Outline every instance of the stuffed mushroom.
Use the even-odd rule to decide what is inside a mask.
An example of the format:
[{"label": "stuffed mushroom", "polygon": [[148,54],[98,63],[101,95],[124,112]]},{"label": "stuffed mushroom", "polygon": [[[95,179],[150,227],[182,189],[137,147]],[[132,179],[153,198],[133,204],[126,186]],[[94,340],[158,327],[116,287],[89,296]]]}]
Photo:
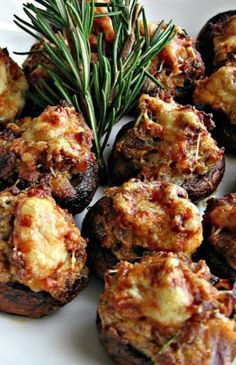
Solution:
[{"label": "stuffed mushroom", "polygon": [[10,313],[32,317],[40,317],[58,309],[73,299],[86,284],[88,274],[86,266],[86,242],[81,236],[73,220],[72,216],[58,206],[46,189],[36,187],[21,192],[15,188],[0,192],[0,310]]},{"label": "stuffed mushroom", "polygon": [[199,34],[197,44],[200,51],[206,64],[207,72],[209,76],[205,79],[197,82],[193,98],[195,104],[200,104],[200,107],[208,110],[213,113],[216,124],[216,139],[231,152],[236,152],[236,98],[236,83],[235,79],[236,67],[236,11],[229,11],[217,15],[209,20]]},{"label": "stuffed mushroom", "polygon": [[[152,61],[149,71],[164,87],[166,92],[173,96],[173,98],[179,102],[188,103],[192,101],[192,94],[196,80],[203,79],[205,72],[205,67],[200,54],[195,47],[195,40],[191,37],[180,27],[176,25],[175,30],[175,36]],[[152,81],[148,80],[144,88],[144,92],[153,93],[157,87]],[[148,26],[151,37],[153,36],[157,27],[156,23],[149,22]],[[141,23],[141,33],[144,35],[143,25]]]},{"label": "stuffed mushroom", "polygon": [[132,177],[137,177],[151,181],[156,180],[171,182],[181,186],[186,189],[191,199],[196,202],[208,196],[215,190],[222,178],[224,171],[224,160],[223,151],[216,144],[208,130],[212,129],[214,125],[211,116],[197,110],[193,107],[180,105],[174,102],[170,97],[161,98],[154,98],[147,95],[142,95],[139,102],[140,114],[135,124],[124,128],[120,133],[112,151],[109,164],[111,177],[114,182],[119,184]]},{"label": "stuffed mushroom", "polygon": [[51,188],[52,194],[61,207],[68,209],[71,213],[77,213],[81,211],[90,203],[97,187],[97,164],[95,156],[91,151],[93,136],[92,132],[85,123],[81,114],[76,113],[75,109],[65,104],[46,108],[42,114],[36,118],[25,118],[14,123],[10,123],[6,127],[0,134],[0,186],[2,189],[10,185],[17,184],[17,186],[22,188],[41,183],[47,184]]},{"label": "stuffed mushroom", "polygon": [[10,57],[8,52],[6,48],[0,50],[0,125],[5,124],[12,121],[19,115],[23,108],[25,103],[25,96],[28,89],[28,84],[24,74],[20,68]]},{"label": "stuffed mushroom", "polygon": [[105,196],[94,205],[89,211],[84,221],[82,233],[89,241],[88,249],[90,261],[90,266],[102,277],[107,269],[111,269],[118,261],[125,260],[132,262],[138,260],[144,255],[152,254],[154,252],[163,251],[184,252],[190,256],[200,245],[202,241],[202,228],[200,215],[197,207],[190,202],[185,190],[175,185],[166,182],[148,181],[143,182],[137,179],[132,179],[119,187],[108,188],[105,192]]},{"label": "stuffed mushroom", "polygon": [[236,10],[231,10],[218,14],[210,19],[205,25],[200,32],[197,38],[197,42],[196,44],[197,48],[201,54],[204,62],[206,66],[206,71],[208,75],[212,73],[214,69],[226,64],[229,61],[233,60],[236,53]]},{"label": "stuffed mushroom", "polygon": [[160,253],[153,256],[143,258],[140,263],[133,264],[126,262],[121,262],[111,271],[106,274],[105,289],[100,299],[98,310],[97,326],[101,342],[108,353],[118,365],[160,365],[164,364],[173,365],[179,364],[200,365],[210,365],[214,364],[231,365],[236,353],[236,344],[235,321],[228,319],[233,310],[233,300],[230,294],[218,291],[211,283],[211,276],[209,270],[203,261],[194,264],[184,256],[171,253]]},{"label": "stuffed mushroom", "polygon": [[202,255],[207,262],[213,274],[214,274],[222,278],[232,279],[236,280],[236,194],[229,194],[222,198],[216,199],[210,199],[207,203],[207,208],[205,212],[203,221],[204,231],[204,237],[205,241],[202,250]]}]

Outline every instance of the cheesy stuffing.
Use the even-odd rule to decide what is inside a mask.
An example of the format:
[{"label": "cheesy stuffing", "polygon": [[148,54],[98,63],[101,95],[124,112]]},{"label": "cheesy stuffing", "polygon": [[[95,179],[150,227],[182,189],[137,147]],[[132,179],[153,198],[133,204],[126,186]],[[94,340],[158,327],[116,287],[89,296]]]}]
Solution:
[{"label": "cheesy stuffing", "polygon": [[[95,232],[98,224],[98,230],[97,234],[103,248],[110,249],[118,260],[135,260],[137,257],[137,249],[149,251],[165,251],[184,252],[191,255],[201,243],[202,239],[202,229],[200,216],[198,210],[189,200],[185,190],[169,183],[161,182],[142,182],[136,179],[131,179],[120,187],[109,188],[105,192],[105,198],[100,202],[102,211],[102,215],[94,217],[96,218]],[[110,201],[110,204],[105,204],[105,201]]]},{"label": "cheesy stuffing", "polygon": [[[121,337],[122,344],[128,344],[146,356],[156,365],[169,364],[209,365],[215,363],[218,357],[230,360],[235,348],[236,335],[234,331],[234,323],[227,318],[224,306],[221,302],[223,295],[209,283],[210,273],[204,262],[196,264],[188,262],[183,256],[178,256],[172,253],[160,253],[160,254],[142,259],[141,263],[133,264],[123,262],[117,265],[115,270],[106,275],[105,289],[100,299],[98,310],[102,328],[109,333]],[[169,345],[165,346],[169,340]],[[226,361],[227,365],[231,363]]]},{"label": "cheesy stuffing", "polygon": [[79,277],[84,267],[86,259],[86,254],[85,252],[86,244],[75,225],[72,217],[67,213],[57,206],[55,202],[46,192],[39,189],[31,189],[17,195],[13,195],[10,191],[0,192],[0,282],[18,282],[26,286],[35,292],[44,291],[49,293],[55,298],[63,301],[66,292]]}]

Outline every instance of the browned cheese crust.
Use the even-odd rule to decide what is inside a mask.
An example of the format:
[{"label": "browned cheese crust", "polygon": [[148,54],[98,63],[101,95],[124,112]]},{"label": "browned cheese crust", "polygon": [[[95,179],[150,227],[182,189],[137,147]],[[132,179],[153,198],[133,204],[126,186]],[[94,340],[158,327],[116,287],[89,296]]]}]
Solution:
[{"label": "browned cheese crust", "polygon": [[[173,96],[177,100],[182,102],[191,101],[191,96],[195,81],[203,78],[205,69],[200,53],[195,49],[195,40],[191,37],[180,27],[176,25],[175,30],[176,34],[173,40],[169,42],[152,62],[149,71],[164,87],[167,93]],[[148,26],[151,37],[152,37],[158,25],[157,23],[149,22]],[[148,82],[149,92],[156,87],[153,83]],[[140,25],[142,35],[144,35],[144,28],[142,22]],[[165,23],[162,27],[166,27]]]},{"label": "browned cheese crust", "polygon": [[226,115],[222,118],[224,119],[228,118],[229,122],[235,125],[236,123],[236,63],[224,66],[223,66],[206,79],[198,81],[193,96],[195,104],[206,104],[211,106],[214,110],[222,112]]},{"label": "browned cheese crust", "polygon": [[165,364],[172,365],[180,364],[199,365],[230,365],[236,353],[236,337],[234,321],[229,319],[233,308],[233,299],[229,294],[218,291],[210,282],[210,273],[204,262],[194,263],[182,256],[171,253],[162,253],[142,259],[140,263],[133,264],[126,262],[120,262],[113,271],[107,273],[104,291],[100,299],[98,310],[98,329],[101,341],[109,355],[120,365],[161,365]]},{"label": "browned cheese crust", "polygon": [[221,277],[230,278],[236,278],[236,201],[236,194],[231,194],[219,199],[210,199],[207,204],[207,208],[205,212],[203,221],[206,250],[206,259],[213,273]]},{"label": "browned cheese crust", "polygon": [[62,207],[66,207],[72,213],[81,211],[88,205],[92,198],[97,186],[97,166],[95,155],[91,152],[93,136],[92,132],[85,123],[82,116],[75,112],[74,108],[63,105],[59,105],[54,107],[47,107],[43,113],[38,117],[34,119],[30,118],[25,118],[15,123],[8,124],[5,129],[0,135],[0,164],[2,168],[0,172],[0,177],[2,184],[14,184],[17,178],[18,185],[23,184],[30,185],[40,183],[46,183],[51,187],[52,194]]},{"label": "browned cheese crust", "polygon": [[13,121],[16,116],[20,113],[24,106],[25,102],[25,95],[28,88],[28,84],[24,75],[24,74],[20,68],[10,57],[7,49],[0,49],[0,125],[9,122]]},{"label": "browned cheese crust", "polygon": [[150,180],[158,180],[171,182],[184,187],[192,200],[197,201],[202,199],[209,195],[215,190],[222,178],[224,171],[224,160],[223,151],[219,149],[207,129],[212,128],[213,123],[209,115],[198,111],[194,107],[188,106],[182,106],[176,103],[170,98],[163,100],[146,95],[142,95],[139,102],[141,114],[133,127],[123,133],[115,144],[110,160],[110,170],[113,181],[120,183],[131,177],[136,176]]},{"label": "browned cheese crust", "polygon": [[58,309],[74,298],[87,282],[87,269],[85,265],[87,257],[86,252],[86,242],[81,236],[73,220],[72,216],[60,208],[46,191],[39,188],[32,188],[21,193],[15,189],[10,190],[0,193],[0,310],[15,314],[37,317],[47,314]]},{"label": "browned cheese crust", "polygon": [[126,260],[131,262],[141,258],[144,254],[146,255],[154,252],[163,251],[184,252],[190,255],[199,247],[202,241],[202,228],[200,215],[198,209],[189,200],[185,190],[175,185],[164,182],[142,182],[136,179],[132,179],[119,187],[110,188],[105,191],[105,196],[89,210],[85,219],[83,226],[83,235],[89,239],[89,254],[91,262],[91,266],[102,277],[105,270],[112,267],[117,261]]}]

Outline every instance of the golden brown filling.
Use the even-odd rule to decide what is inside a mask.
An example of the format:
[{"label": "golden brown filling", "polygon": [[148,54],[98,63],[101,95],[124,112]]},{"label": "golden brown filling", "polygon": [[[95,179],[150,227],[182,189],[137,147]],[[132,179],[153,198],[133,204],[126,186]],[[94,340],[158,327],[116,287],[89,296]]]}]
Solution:
[{"label": "golden brown filling", "polygon": [[131,160],[136,169],[141,170],[140,175],[145,177],[149,180],[164,180],[181,185],[185,182],[186,178],[190,179],[195,175],[203,176],[208,174],[214,167],[217,161],[222,159],[222,152],[217,146],[204,124],[204,119],[208,118],[204,114],[189,106],[182,106],[170,100],[166,101],[146,95],[142,95],[140,99],[139,106],[141,110],[141,114],[134,128],[130,129],[117,143],[115,149],[116,153],[122,153],[126,158]]},{"label": "golden brown filling", "polygon": [[7,49],[0,49],[0,124],[10,122],[20,113],[24,106],[25,102],[25,95],[28,88],[28,84],[25,77],[23,73],[17,64],[10,58]]},{"label": "golden brown filling", "polygon": [[[200,55],[195,48],[195,42],[193,38],[187,35],[181,27],[177,26],[175,28],[176,35],[173,40],[169,42],[152,62],[149,72],[154,75],[156,79],[162,83],[168,93],[174,95],[177,88],[183,88],[186,82],[192,82],[203,77],[204,75],[204,65]],[[149,21],[148,25],[151,37],[153,35],[158,25]],[[140,24],[142,34],[144,34],[143,23]]]},{"label": "golden brown filling", "polygon": [[236,55],[236,15],[234,15],[227,20],[223,23],[219,24],[216,25],[214,29],[214,39],[213,37],[215,56],[214,63],[216,66],[221,64],[226,61],[231,55]]},{"label": "golden brown filling", "polygon": [[81,236],[79,231],[76,227],[72,217],[67,213],[57,206],[55,202],[46,192],[39,189],[32,189],[18,195],[14,195],[8,191],[0,193],[0,282],[18,282],[23,284],[36,292],[41,291],[45,291],[49,293],[55,298],[61,300],[67,291],[72,288],[73,284],[79,277],[84,267],[86,260],[86,243]]},{"label": "golden brown filling", "polygon": [[104,228],[101,240],[101,246],[112,250],[113,254],[120,260],[133,260],[137,258],[136,248],[141,248],[148,251],[172,251],[177,252],[182,251],[191,254],[200,244],[202,240],[202,231],[200,215],[197,208],[188,200],[186,190],[171,184],[163,182],[142,182],[136,179],[131,179],[120,187],[110,188],[105,191],[105,197],[111,199],[111,203],[112,207],[109,205],[107,210],[103,207],[103,214],[100,218],[99,229]]},{"label": "golden brown filling", "polygon": [[201,103],[208,104],[214,109],[224,112],[230,120],[232,124],[236,124],[236,66],[232,65],[228,65],[220,68],[214,73],[209,77],[203,80],[197,82],[197,85],[194,94],[194,101],[196,104]]},{"label": "golden brown filling", "polygon": [[218,359],[224,358],[224,364],[230,365],[235,353],[236,337],[234,330],[234,322],[228,319],[229,312],[224,304],[232,300],[227,294],[222,294],[210,284],[210,272],[203,261],[197,264],[189,262],[182,256],[178,256],[172,253],[161,253],[156,255],[142,259],[141,263],[133,264],[126,262],[119,263],[114,270],[106,275],[105,290],[101,297],[98,311],[102,324],[102,328],[110,328],[113,334],[122,338],[122,343],[130,345],[151,359],[155,365],[168,364],[210,365],[219,363]]},{"label": "golden brown filling", "polygon": [[[3,155],[10,155],[14,156],[15,160],[13,167],[8,173],[5,179],[9,178],[15,170],[18,174],[18,179],[33,182],[38,182],[47,175],[51,186],[58,195],[64,191],[68,191],[73,188],[70,183],[72,176],[85,172],[90,165],[95,161],[95,156],[91,151],[93,135],[92,131],[86,125],[81,115],[75,112],[74,108],[62,105],[54,107],[49,107],[38,117],[34,119],[30,118],[26,118],[17,122],[17,124],[7,124],[6,131],[2,132],[0,149]],[[7,131],[11,131],[16,138],[5,138]]]}]

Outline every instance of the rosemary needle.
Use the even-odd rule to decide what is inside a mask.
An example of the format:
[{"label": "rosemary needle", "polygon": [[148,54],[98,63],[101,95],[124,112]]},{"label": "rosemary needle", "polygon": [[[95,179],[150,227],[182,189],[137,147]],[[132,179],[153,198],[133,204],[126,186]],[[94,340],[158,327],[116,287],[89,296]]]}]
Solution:
[{"label": "rosemary needle", "polygon": [[[112,0],[107,4],[103,3],[104,13],[96,14],[95,7],[102,5],[92,0],[88,2],[84,0],[35,0],[36,6],[32,2],[22,5],[28,18],[28,22],[15,15],[15,23],[26,32],[33,36],[44,45],[43,51],[50,60],[52,66],[40,64],[50,75],[52,81],[45,88],[45,81],[41,86],[45,92],[40,91],[40,85],[35,88],[34,101],[41,105],[56,104],[63,98],[68,100],[77,110],[82,112],[87,123],[94,132],[95,150],[100,167],[104,167],[103,153],[110,134],[115,123],[134,106],[141,91],[147,77],[155,81],[148,71],[151,62],[163,48],[175,36],[174,27],[171,22],[165,27],[160,23],[151,40],[144,8],[138,4],[138,0]],[[92,53],[89,41],[95,17],[109,16],[115,33],[115,41],[109,49],[101,33],[98,37],[97,59],[95,63],[91,65]],[[143,21],[145,36],[140,36],[139,19]],[[54,33],[57,28],[57,35]]]}]

